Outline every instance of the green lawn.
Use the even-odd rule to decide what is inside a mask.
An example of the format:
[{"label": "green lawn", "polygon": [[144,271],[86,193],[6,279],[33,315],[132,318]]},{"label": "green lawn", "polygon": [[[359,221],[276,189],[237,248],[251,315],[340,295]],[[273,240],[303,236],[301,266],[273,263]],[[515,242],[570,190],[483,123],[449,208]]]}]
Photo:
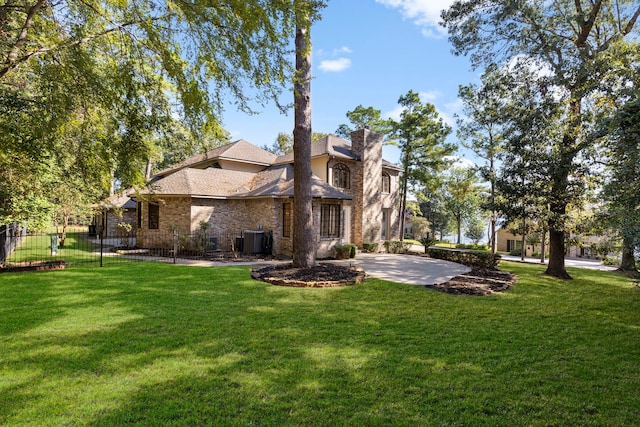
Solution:
[{"label": "green lawn", "polygon": [[509,293],[487,297],[455,296],[374,279],[353,287],[333,289],[303,289],[276,287],[251,280],[248,267],[202,268],[150,263],[132,263],[91,269],[79,267],[61,271],[0,275],[0,425],[127,425],[355,425],[618,426],[637,425],[640,415],[640,289],[617,274],[570,269],[575,281],[565,283],[542,275],[541,266],[503,263],[503,268],[515,272],[521,279]]},{"label": "green lawn", "polygon": [[28,262],[37,262],[63,260],[68,263],[95,262],[99,262],[99,254],[92,252],[100,247],[99,245],[86,240],[86,233],[79,232],[72,229],[67,233],[64,246],[58,246],[57,253],[52,254],[51,238],[56,236],[55,230],[45,233],[26,236],[21,243],[9,257],[7,261],[8,264],[16,264]]}]

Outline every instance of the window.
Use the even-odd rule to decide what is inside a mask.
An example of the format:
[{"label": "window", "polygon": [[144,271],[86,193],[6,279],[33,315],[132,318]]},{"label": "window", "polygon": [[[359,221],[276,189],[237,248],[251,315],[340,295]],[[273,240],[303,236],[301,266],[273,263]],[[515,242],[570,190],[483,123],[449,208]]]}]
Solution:
[{"label": "window", "polygon": [[334,204],[323,204],[321,207],[321,216],[320,220],[321,224],[321,238],[335,238],[340,237],[341,211],[341,206]]},{"label": "window", "polygon": [[283,203],[283,226],[282,237],[291,237],[292,215],[292,203]]},{"label": "window", "polygon": [[390,232],[390,209],[383,209],[382,211],[381,228],[381,239],[387,241],[385,240],[389,240]]},{"label": "window", "polygon": [[390,177],[388,173],[384,172],[382,174],[382,192],[385,193],[390,193],[390,187],[391,189],[390,182]]},{"label": "window", "polygon": [[137,228],[142,228],[143,216],[143,211],[142,213],[143,207],[143,203],[141,202],[137,202]]},{"label": "window", "polygon": [[339,163],[332,168],[333,174],[333,186],[338,188],[349,189],[350,187],[350,170],[345,164]]},{"label": "window", "polygon": [[520,240],[507,240],[507,252],[510,252],[516,250],[521,250],[522,248],[522,241]]},{"label": "window", "polygon": [[148,206],[148,228],[151,229],[159,229],[159,204],[155,203],[149,203]]}]

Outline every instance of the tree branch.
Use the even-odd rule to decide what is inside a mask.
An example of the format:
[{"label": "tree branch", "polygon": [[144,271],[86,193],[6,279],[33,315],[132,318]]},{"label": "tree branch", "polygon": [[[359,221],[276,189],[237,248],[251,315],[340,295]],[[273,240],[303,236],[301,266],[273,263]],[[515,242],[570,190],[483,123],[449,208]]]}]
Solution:
[{"label": "tree branch", "polygon": [[[114,32],[120,31],[132,26],[140,24],[146,21],[141,19],[126,22],[98,33],[78,39],[72,40],[50,47],[44,47],[37,49],[11,61],[4,62],[6,65],[2,68],[0,68],[0,80],[6,75],[13,70],[20,64],[27,61],[32,57],[48,53],[49,52],[71,47],[86,43],[98,38]],[[155,18],[151,18],[151,21],[163,20],[166,17],[157,17]],[[17,46],[13,49],[17,51]],[[39,1],[43,2],[46,0],[41,0]]]},{"label": "tree branch", "polygon": [[[16,40],[13,47],[9,52],[5,61],[5,64],[9,67],[15,62],[19,51],[22,46],[26,43],[27,39],[28,32],[33,24],[33,19],[36,14],[45,4],[47,0],[38,0],[33,6],[28,9],[25,19],[24,23]],[[0,79],[2,76],[0,74]]]},{"label": "tree branch", "polygon": [[[587,40],[602,6],[602,0],[597,0],[593,6],[591,11],[587,20],[580,23],[581,31],[575,43],[577,47],[581,48],[585,47]],[[575,0],[576,5],[579,16],[583,16],[582,9],[580,5],[580,0]]]},{"label": "tree branch", "polygon": [[640,16],[640,7],[638,7],[634,14],[627,24],[622,32],[622,35],[625,36],[633,29],[637,20]]}]

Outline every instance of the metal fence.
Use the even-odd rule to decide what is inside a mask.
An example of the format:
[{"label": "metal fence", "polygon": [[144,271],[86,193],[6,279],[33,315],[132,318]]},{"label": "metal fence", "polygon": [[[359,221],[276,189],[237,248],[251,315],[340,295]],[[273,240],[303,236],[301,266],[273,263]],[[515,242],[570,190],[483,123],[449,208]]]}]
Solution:
[{"label": "metal fence", "polygon": [[183,260],[201,260],[216,261],[265,258],[270,256],[272,247],[272,238],[270,232],[239,231],[218,232],[204,231],[188,234],[173,232],[160,233],[156,232],[139,239],[135,231],[129,234],[120,233],[116,235],[96,235],[87,227],[72,227],[63,235],[58,229],[47,232],[29,232],[20,227],[13,229],[5,227],[0,230],[0,268],[6,270],[57,263],[63,263],[67,266],[91,264],[98,266],[124,262],[153,260],[177,263]]}]

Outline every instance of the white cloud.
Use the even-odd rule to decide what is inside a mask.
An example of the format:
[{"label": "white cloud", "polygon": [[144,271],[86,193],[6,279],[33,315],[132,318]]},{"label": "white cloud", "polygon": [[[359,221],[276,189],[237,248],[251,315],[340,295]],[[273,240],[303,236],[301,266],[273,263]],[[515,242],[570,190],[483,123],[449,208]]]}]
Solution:
[{"label": "white cloud", "polygon": [[390,111],[382,113],[382,117],[386,119],[392,119],[398,122],[401,118],[401,114],[403,110],[404,112],[404,107],[400,106],[399,106],[394,109]]},{"label": "white cloud", "polygon": [[341,47],[333,50],[333,55],[336,56],[343,54],[348,54],[352,53],[352,51],[349,47],[345,46],[343,46]]},{"label": "white cloud", "polygon": [[440,97],[441,93],[439,91],[433,90],[435,91],[431,91],[421,92],[419,94],[420,100],[423,102],[427,102],[432,103],[437,99]]},{"label": "white cloud", "polygon": [[440,22],[440,15],[442,10],[447,9],[453,4],[454,0],[377,0],[375,1],[388,7],[399,9],[405,19],[409,19],[422,28],[422,33],[425,37],[436,38],[441,37],[445,34],[445,30],[437,24]]},{"label": "white cloud", "polygon": [[345,70],[351,66],[351,60],[347,58],[342,57],[334,60],[322,60],[319,66],[320,70],[328,72],[339,72]]},{"label": "white cloud", "polygon": [[453,155],[455,156],[445,156],[445,160],[450,161],[452,162],[452,166],[456,168],[466,169],[470,169],[475,167],[477,166],[473,161],[468,159],[464,157]]}]

